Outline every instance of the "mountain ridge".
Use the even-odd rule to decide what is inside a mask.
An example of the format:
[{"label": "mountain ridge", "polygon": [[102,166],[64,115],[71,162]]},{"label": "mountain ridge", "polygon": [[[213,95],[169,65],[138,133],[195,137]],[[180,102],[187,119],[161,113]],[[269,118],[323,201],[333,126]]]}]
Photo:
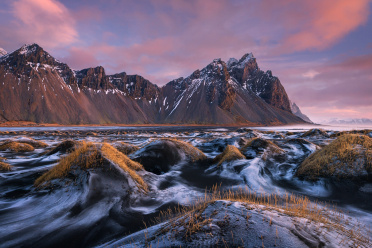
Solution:
[{"label": "mountain ridge", "polygon": [[271,71],[263,72],[259,68],[253,54],[245,54],[240,60],[230,59],[227,64],[220,59],[215,59],[203,69],[194,71],[189,77],[172,80],[161,88],[139,75],[128,75],[124,72],[106,76],[105,69],[101,66],[79,70],[72,70],[68,65],[57,60],[37,44],[23,46],[19,49],[0,58],[0,77],[3,81],[0,85],[0,106],[2,110],[0,120],[19,120],[46,123],[77,124],[105,124],[109,123],[138,124],[145,123],[225,124],[240,123],[273,124],[302,123],[302,120],[294,116],[291,111],[289,100],[284,88],[277,77],[272,76]]},{"label": "mountain ridge", "polygon": [[300,109],[295,102],[290,101],[290,103],[291,109],[293,114],[299,117],[305,121],[309,123],[313,123],[308,116],[302,113]]}]

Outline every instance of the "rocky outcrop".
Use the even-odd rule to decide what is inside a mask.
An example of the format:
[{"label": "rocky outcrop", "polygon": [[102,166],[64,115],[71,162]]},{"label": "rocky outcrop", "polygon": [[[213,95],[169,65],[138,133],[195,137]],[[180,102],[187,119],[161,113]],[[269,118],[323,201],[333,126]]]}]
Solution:
[{"label": "rocky outcrop", "polygon": [[76,76],[77,82],[79,87],[87,87],[93,89],[98,90],[102,89],[103,90],[113,89],[114,87],[110,84],[105,72],[104,68],[101,66],[99,66],[95,68],[90,68],[79,71],[76,71]]},{"label": "rocky outcrop", "polygon": [[143,98],[150,101],[157,99],[160,93],[159,87],[157,85],[153,84],[148,80],[138,75],[128,75],[124,72],[112,75],[108,77],[109,82],[113,84],[116,88],[130,96],[136,98]]}]

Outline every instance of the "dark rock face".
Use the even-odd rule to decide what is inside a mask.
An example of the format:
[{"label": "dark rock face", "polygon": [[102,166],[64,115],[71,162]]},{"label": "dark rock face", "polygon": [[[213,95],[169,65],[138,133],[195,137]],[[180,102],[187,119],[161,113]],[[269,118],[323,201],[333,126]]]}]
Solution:
[{"label": "dark rock face", "polygon": [[100,89],[105,90],[114,88],[109,82],[108,78],[106,76],[104,68],[102,66],[98,66],[100,67],[84,69],[80,71],[77,71],[76,74],[77,82],[79,87],[87,87],[93,89],[99,90]]},{"label": "dark rock face", "polygon": [[231,59],[229,64],[231,76],[235,78],[243,87],[247,87],[253,91],[259,97],[269,104],[278,108],[286,111],[291,112],[290,104],[289,99],[284,88],[277,77],[272,76],[272,72],[270,71],[264,72],[260,70],[255,59],[252,54],[245,54],[237,63],[235,59]]},{"label": "dark rock face", "polygon": [[149,101],[154,100],[159,96],[159,87],[153,84],[149,81],[138,75],[128,75],[124,72],[112,75],[108,77],[109,82],[113,84],[116,88],[130,96],[136,98],[144,98]]},{"label": "dark rock face", "polygon": [[259,69],[256,60],[252,54],[246,54],[239,60],[231,59],[226,63],[218,58],[201,70],[197,70],[188,77],[173,80],[161,88],[142,77],[137,75],[128,75],[124,72],[107,76],[103,67],[89,68],[78,71],[73,71],[65,64],[58,61],[36,44],[24,46],[13,53],[0,57],[0,121],[21,120],[45,123],[78,124],[130,123],[134,124],[147,123],[171,123],[224,124],[239,123],[262,124],[300,123],[303,121],[291,113],[288,97],[278,78],[272,76],[270,71],[265,73]]},{"label": "dark rock face", "polygon": [[269,124],[292,123],[300,123],[303,121],[296,117],[291,113],[289,100],[284,88],[281,84],[278,78],[272,76],[270,71],[265,73],[259,69],[255,59],[252,54],[246,54],[239,61],[235,59],[231,59],[226,63],[217,59],[201,70],[197,70],[193,74],[186,78],[180,78],[169,83],[162,88],[162,91],[164,99],[160,110],[162,114],[161,120],[168,123],[216,123],[220,124],[235,123],[262,123]]}]

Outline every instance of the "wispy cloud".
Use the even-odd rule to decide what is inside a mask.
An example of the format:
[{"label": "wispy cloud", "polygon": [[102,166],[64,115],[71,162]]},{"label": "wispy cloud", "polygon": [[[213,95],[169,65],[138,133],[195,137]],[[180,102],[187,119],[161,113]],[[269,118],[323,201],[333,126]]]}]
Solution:
[{"label": "wispy cloud", "polygon": [[12,36],[15,36],[27,43],[35,42],[39,43],[48,48],[61,47],[71,44],[77,41],[78,35],[75,25],[75,21],[72,17],[69,10],[64,5],[57,1],[53,0],[17,0],[12,3],[12,11],[15,18],[12,23],[14,26],[9,29]]}]

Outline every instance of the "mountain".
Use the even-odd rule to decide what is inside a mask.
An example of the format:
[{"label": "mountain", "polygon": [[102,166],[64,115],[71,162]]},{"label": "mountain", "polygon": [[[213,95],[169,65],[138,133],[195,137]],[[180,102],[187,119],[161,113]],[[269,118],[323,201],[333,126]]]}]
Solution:
[{"label": "mountain", "polygon": [[136,100],[116,88],[109,80],[102,67],[91,68],[79,71],[73,71],[65,64],[58,61],[36,44],[26,45],[12,53],[2,57],[0,61],[0,117],[3,121],[14,120],[25,120],[46,123],[76,124],[103,123],[152,123],[154,119],[149,119],[138,104],[142,100]]},{"label": "mountain", "polygon": [[168,123],[216,123],[220,124],[237,123],[251,123],[274,124],[301,122],[303,121],[292,114],[288,97],[282,85],[277,77],[273,77],[270,71],[264,72],[259,69],[255,59],[252,54],[246,54],[239,61],[235,59],[230,59],[227,64],[220,59],[216,59],[202,70],[197,70],[188,77],[176,79],[165,85],[162,89],[163,97],[164,95],[163,105],[161,109],[162,119]]},{"label": "mountain", "polygon": [[24,46],[14,52],[0,57],[0,121],[23,120],[41,123],[86,124],[125,123],[129,124],[158,123],[232,124],[236,123],[257,124],[272,124],[303,123],[301,119],[292,114],[290,102],[284,88],[277,77],[272,76],[271,71],[264,72],[259,69],[256,60],[252,54],[246,54],[240,60],[230,59],[227,64],[220,59],[215,60],[204,68],[196,71],[186,78],[180,78],[172,81],[160,88],[146,79],[138,75],[128,75],[124,72],[112,75],[106,75],[104,68],[100,66],[81,70],[72,70],[68,65],[57,60],[36,44]]},{"label": "mountain", "polygon": [[1,57],[7,54],[7,52],[2,48],[0,48],[0,57]]},{"label": "mountain", "polygon": [[314,123],[309,119],[309,117],[302,113],[299,107],[294,102],[290,101],[291,110],[293,114],[299,117],[305,121],[310,123]]},{"label": "mountain", "polygon": [[322,122],[325,124],[342,125],[372,125],[372,119],[363,118],[349,119],[344,119],[335,118]]}]

